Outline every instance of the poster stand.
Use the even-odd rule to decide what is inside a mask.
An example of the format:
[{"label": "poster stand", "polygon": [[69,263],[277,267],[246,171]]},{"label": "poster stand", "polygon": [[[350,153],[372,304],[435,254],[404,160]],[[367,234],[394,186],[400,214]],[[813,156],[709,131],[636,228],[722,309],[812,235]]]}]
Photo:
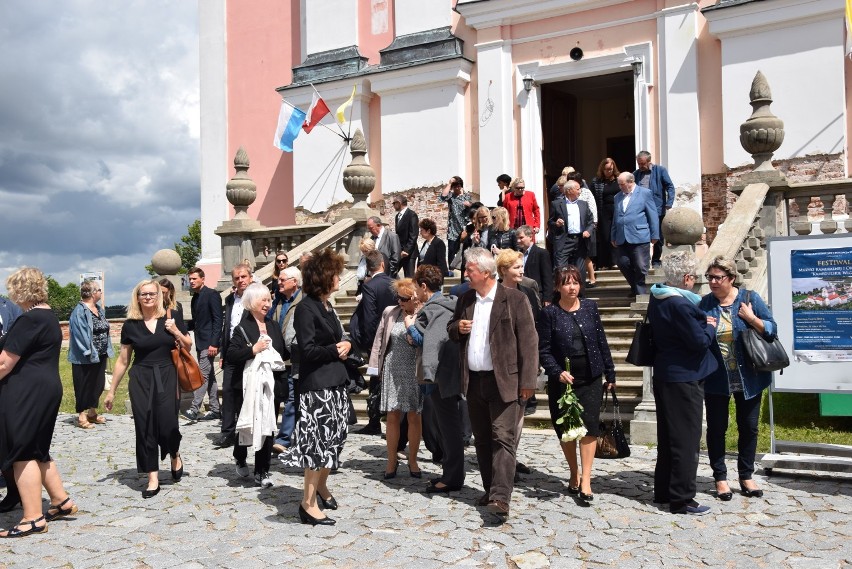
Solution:
[{"label": "poster stand", "polygon": [[779,440],[775,437],[775,411],[773,403],[773,392],[820,393],[852,393],[852,364],[848,361],[810,361],[797,357],[793,348],[794,332],[793,311],[791,297],[793,290],[791,252],[838,249],[852,252],[849,235],[840,236],[830,235],[814,236],[778,237],[769,238],[767,243],[769,291],[770,303],[779,331],[779,337],[791,359],[791,364],[782,376],[775,372],[768,396],[770,431],[770,452],[761,458],[760,463],[767,475],[771,475],[775,469],[806,470],[832,472],[852,473],[852,446]]}]

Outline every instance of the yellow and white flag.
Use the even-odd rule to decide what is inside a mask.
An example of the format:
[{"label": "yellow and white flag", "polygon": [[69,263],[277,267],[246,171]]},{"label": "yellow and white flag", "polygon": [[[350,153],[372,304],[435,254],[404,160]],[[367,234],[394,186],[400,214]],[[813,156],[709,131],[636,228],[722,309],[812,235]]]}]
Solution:
[{"label": "yellow and white flag", "polygon": [[852,0],[846,0],[845,12],[846,32],[846,41],[845,52],[846,56],[852,56]]},{"label": "yellow and white flag", "polygon": [[[349,99],[339,106],[336,112],[336,116],[338,123],[343,124],[345,121],[345,112],[347,108],[353,104],[354,98],[356,92],[357,84],[353,86],[353,90],[351,95]],[[847,2],[852,2],[852,0],[847,0]]]}]

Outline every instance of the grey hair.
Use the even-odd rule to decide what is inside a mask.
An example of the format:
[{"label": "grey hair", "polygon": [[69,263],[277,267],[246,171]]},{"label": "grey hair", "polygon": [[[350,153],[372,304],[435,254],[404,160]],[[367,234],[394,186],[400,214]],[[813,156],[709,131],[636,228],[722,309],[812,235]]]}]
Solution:
[{"label": "grey hair", "polygon": [[297,286],[300,287],[302,286],[302,276],[301,272],[298,268],[294,267],[289,267],[280,272],[288,278],[296,278]]},{"label": "grey hair", "polygon": [[685,275],[695,275],[697,264],[697,259],[692,251],[677,251],[662,257],[662,267],[665,275],[666,283],[672,286],[679,287],[682,285],[682,280]]},{"label": "grey hair", "polygon": [[473,247],[464,252],[465,263],[468,265],[474,265],[482,272],[488,272],[493,278],[497,278],[497,269],[496,262],[491,252],[481,247]]},{"label": "grey hair", "polygon": [[576,186],[576,188],[580,188],[580,184],[577,181],[568,179],[563,185],[561,189],[566,190],[570,188],[568,187]]},{"label": "grey hair", "polygon": [[617,177],[627,183],[635,183],[635,178],[633,174],[629,172],[623,172]]},{"label": "grey hair", "polygon": [[266,286],[260,283],[252,283],[244,290],[241,300],[242,304],[245,309],[250,311],[258,302],[265,297],[270,297],[270,291]]},{"label": "grey hair", "polygon": [[533,232],[531,227],[528,225],[522,225],[516,229],[516,235],[533,236]]},{"label": "grey hair", "polygon": [[636,158],[638,159],[643,158],[641,159],[651,160],[652,156],[651,153],[645,150],[641,150],[637,155]]},{"label": "grey hair", "polygon": [[377,225],[381,227],[383,223],[380,217],[376,216],[372,216],[368,218],[368,221],[372,221],[375,225]]}]

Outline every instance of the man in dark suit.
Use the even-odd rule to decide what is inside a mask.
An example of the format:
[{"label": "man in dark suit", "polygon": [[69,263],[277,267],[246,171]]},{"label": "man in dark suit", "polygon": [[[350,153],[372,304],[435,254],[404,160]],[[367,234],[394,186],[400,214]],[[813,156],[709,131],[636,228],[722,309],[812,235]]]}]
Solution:
[{"label": "man in dark suit", "polygon": [[[658,220],[660,227],[668,209],[672,208],[676,192],[675,188],[667,169],[662,166],[652,163],[652,157],[650,153],[643,150],[636,155],[636,162],[638,167],[633,174],[637,186],[649,189],[653,196],[658,216]],[[658,241],[653,245],[652,266],[661,266],[662,241]]]},{"label": "man in dark suit", "polygon": [[0,296],[0,336],[6,334],[14,321],[18,317],[23,313],[19,306],[4,296]]},{"label": "man in dark suit", "polygon": [[420,234],[424,241],[419,251],[417,259],[417,265],[430,265],[437,266],[444,277],[448,276],[448,269],[446,257],[446,245],[437,235],[437,226],[433,219],[425,218],[419,222]]},{"label": "man in dark suit", "polygon": [[[222,417],[221,436],[214,441],[214,445],[221,448],[234,447],[236,419],[239,411],[235,406],[237,399],[235,391],[239,390],[239,397],[242,397],[242,377],[234,377],[234,364],[226,363],[223,356],[219,362],[223,369],[222,401],[221,408]],[[234,290],[226,297],[223,322],[220,340],[220,351],[224,355],[227,351],[234,328],[240,323],[244,310],[241,300],[244,291],[252,281],[252,269],[248,264],[241,264],[235,265],[231,272]]]},{"label": "man in dark suit", "polygon": [[[369,280],[365,280],[361,293],[362,297],[350,321],[349,332],[353,341],[362,353],[369,354],[372,348],[382,314],[386,307],[395,305],[397,301],[397,296],[392,287],[393,281],[385,272],[384,258],[379,251],[375,250],[366,254],[367,271],[370,276]],[[371,375],[369,383],[369,392],[367,405],[369,424],[357,432],[360,434],[381,434],[379,401],[380,393],[381,379]]]},{"label": "man in dark suit", "polygon": [[373,216],[366,221],[367,228],[376,244],[376,249],[385,255],[389,261],[385,266],[385,273],[395,278],[399,269],[400,257],[400,242],[398,236],[386,228],[379,217]]},{"label": "man in dark suit", "polygon": [[406,196],[402,195],[393,198],[392,204],[396,212],[395,221],[395,231],[400,243],[400,266],[403,270],[405,276],[411,278],[414,274],[418,251],[417,244],[419,219],[417,214],[408,207],[408,201]]},{"label": "man in dark suit", "polygon": [[611,233],[611,245],[617,249],[618,267],[632,289],[628,295],[647,294],[646,277],[650,262],[650,246],[659,240],[659,219],[651,191],[636,185],[633,174],[624,171],[618,177],[618,182],[621,192],[615,196],[614,211]]},{"label": "man in dark suit", "polygon": [[587,203],[579,198],[581,189],[580,184],[573,180],[569,180],[563,185],[564,197],[553,201],[550,209],[551,213],[548,222],[548,235],[553,245],[553,268],[558,268],[574,264],[580,271],[581,275],[585,280],[585,261],[589,238],[594,228],[594,222],[593,215]]},{"label": "man in dark suit", "polygon": [[537,283],[543,306],[549,305],[553,295],[553,273],[552,264],[547,251],[537,246],[535,242],[535,234],[530,226],[525,225],[516,229],[517,241],[519,249],[524,255],[523,259],[524,267],[524,276],[528,277]]},{"label": "man in dark suit", "polygon": [[[193,267],[188,274],[189,285],[193,293],[191,304],[192,319],[187,327],[194,332],[194,341],[200,369],[206,382],[194,392],[191,407],[180,413],[189,420],[215,420],[221,418],[218,391],[213,361],[218,352],[221,335],[223,315],[221,295],[205,285],[205,273],[200,267]],[[209,399],[209,411],[198,417],[206,393]]]},{"label": "man in dark suit", "polygon": [[463,392],[467,395],[468,407],[475,440],[475,447],[485,493],[478,503],[502,519],[508,516],[514,477],[517,434],[525,403],[534,393],[539,364],[537,350],[529,349],[529,340],[537,336],[531,308],[523,292],[505,287],[496,282],[496,264],[490,252],[480,247],[467,251],[465,276],[469,279],[471,289],[459,298],[452,318],[448,325],[449,338],[460,343],[460,363]]}]

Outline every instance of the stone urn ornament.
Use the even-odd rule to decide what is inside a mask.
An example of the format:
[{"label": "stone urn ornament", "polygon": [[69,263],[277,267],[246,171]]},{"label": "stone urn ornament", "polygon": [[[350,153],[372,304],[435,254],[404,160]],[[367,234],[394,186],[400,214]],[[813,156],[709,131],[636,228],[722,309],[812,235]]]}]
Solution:
[{"label": "stone urn ornament", "polygon": [[774,152],[781,146],[785,134],[783,121],[774,115],[770,110],[772,99],[771,91],[768,82],[762,72],[758,71],[754,77],[749,95],[753,111],[750,117],[740,125],[740,141],[743,148],[752,155],[755,165],[754,172],[770,171],[774,170],[771,161]]},{"label": "stone urn ornament", "polygon": [[257,193],[256,188],[256,183],[249,177],[248,172],[250,164],[249,158],[244,148],[240,146],[234,158],[234,166],[237,173],[226,183],[226,196],[228,200],[233,206],[235,210],[234,220],[249,219],[247,211],[248,207],[256,200]]},{"label": "stone urn ornament", "polygon": [[361,129],[356,129],[355,133],[350,144],[350,152],[353,160],[343,170],[343,186],[353,197],[353,206],[362,202],[366,203],[368,197],[374,188],[376,183],[375,171],[366,161],[367,146],[366,141]]}]

